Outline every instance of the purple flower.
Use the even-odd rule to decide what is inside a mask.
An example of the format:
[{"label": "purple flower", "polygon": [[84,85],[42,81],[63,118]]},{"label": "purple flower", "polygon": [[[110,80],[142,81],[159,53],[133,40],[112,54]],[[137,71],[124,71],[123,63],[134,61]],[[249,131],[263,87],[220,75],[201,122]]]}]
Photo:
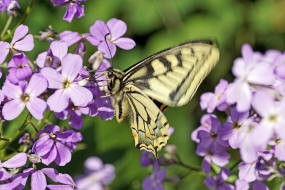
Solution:
[{"label": "purple flower", "polygon": [[210,172],[210,166],[212,161],[219,166],[224,166],[228,163],[230,155],[226,152],[226,151],[228,147],[228,141],[224,140],[223,141],[221,130],[222,126],[219,121],[219,120],[215,118],[211,118],[211,129],[210,131],[202,130],[199,131],[198,134],[199,143],[197,147],[196,153],[200,156],[205,156],[202,163],[202,167],[206,174]]},{"label": "purple flower", "polygon": [[222,168],[219,174],[218,173],[216,179],[213,178],[213,176],[208,176],[205,181],[206,186],[210,188],[215,188],[217,190],[234,190],[234,186],[226,183],[225,182],[230,175],[230,170],[223,168]]},{"label": "purple flower", "polygon": [[10,100],[4,104],[2,112],[3,115],[6,120],[12,120],[19,116],[25,107],[27,107],[27,108],[32,115],[34,117],[39,120],[43,119],[43,114],[46,108],[46,102],[39,98],[37,97],[45,91],[47,87],[47,83],[46,79],[39,74],[34,74],[27,85],[25,84],[21,86],[18,86],[13,84],[8,81],[6,81],[3,87],[3,92]]},{"label": "purple flower", "polygon": [[[0,189],[23,189],[26,185],[29,176],[31,176],[31,190],[44,190],[47,188],[51,190],[57,190],[61,189],[72,190],[76,188],[75,184],[71,177],[67,174],[58,173],[55,169],[51,168],[44,168],[40,170],[38,170],[31,168],[27,168],[29,169],[26,169],[21,173],[9,179],[8,182],[0,185]],[[52,185],[48,185],[47,182],[45,175],[46,175],[53,181],[61,184]]]},{"label": "purple flower", "polygon": [[159,170],[159,165],[157,161],[154,164],[153,168],[153,172],[151,176],[145,178],[142,185],[144,190],[164,190],[163,182],[166,176],[166,168]]},{"label": "purple flower", "polygon": [[32,64],[24,53],[20,53],[20,54],[13,55],[12,59],[11,60],[8,64],[7,67],[9,70],[9,74],[7,77],[7,78],[11,83],[16,84],[18,84],[20,80],[21,81],[26,79],[32,75]]},{"label": "purple flower", "polygon": [[6,161],[2,163],[0,162],[0,180],[3,181],[12,177],[12,175],[5,170],[5,168],[12,169],[18,168],[24,166],[26,163],[27,159],[27,155],[24,153],[18,153]]},{"label": "purple flower", "polygon": [[241,112],[249,110],[251,103],[252,99],[252,95],[251,88],[250,84],[263,85],[270,85],[274,83],[275,77],[273,73],[273,66],[266,63],[262,63],[261,60],[262,60],[261,55],[256,53],[252,51],[251,47],[246,43],[242,48],[242,54],[243,58],[239,58],[235,60],[233,68],[233,74],[237,77],[234,83],[230,84],[226,92],[227,102],[231,104],[237,103],[237,110]]},{"label": "purple flower", "polygon": [[199,131],[203,130],[207,132],[211,131],[212,121],[216,121],[213,119],[217,119],[217,117],[213,114],[205,114],[207,115],[203,115],[200,122],[201,122],[201,126],[200,126],[192,132],[191,137],[191,138],[194,142],[199,143],[200,141],[198,137],[198,135]]},{"label": "purple flower", "polygon": [[259,146],[266,146],[268,142],[273,136],[273,134],[275,134],[283,140],[285,140],[285,101],[284,97],[281,101],[275,101],[271,94],[270,95],[267,91],[261,90],[256,92],[252,103],[254,108],[257,112],[262,118],[259,127],[256,127],[253,132],[254,143]]},{"label": "purple flower", "polygon": [[39,138],[34,144],[32,150],[34,152],[40,156],[41,156],[43,164],[48,165],[52,162],[53,162],[54,160],[57,165],[62,166],[66,165],[71,159],[71,151],[73,151],[76,147],[76,143],[82,140],[82,138],[81,134],[72,130],[68,130],[63,132],[61,132],[59,127],[55,125],[47,125],[44,129],[40,131],[37,135]]},{"label": "purple flower", "polygon": [[221,111],[225,110],[228,106],[227,107],[225,92],[228,86],[228,82],[225,80],[221,79],[218,85],[216,86],[215,91],[214,93],[209,92],[205,93],[201,96],[200,105],[203,111],[206,108],[208,113],[212,113],[215,109],[216,107]]},{"label": "purple flower", "polygon": [[114,170],[116,169],[110,164],[106,164],[104,165],[102,161],[97,157],[89,157],[85,162],[84,164],[85,168],[85,174],[80,176],[76,179],[76,184],[78,189],[82,190],[97,189],[103,189],[105,185],[109,185],[114,178],[115,176]]},{"label": "purple flower", "polygon": [[66,43],[62,41],[53,41],[50,46],[50,49],[47,51],[43,52],[39,54],[36,60],[37,65],[41,68],[46,67],[51,67],[55,69],[56,69],[60,66],[64,56],[67,55],[68,51],[68,47]]},{"label": "purple flower", "polygon": [[52,111],[60,112],[67,108],[69,104],[69,99],[76,106],[80,106],[84,107],[91,101],[93,97],[91,92],[87,89],[83,87],[78,84],[79,81],[76,81],[76,78],[83,67],[81,58],[79,55],[69,54],[64,56],[62,60],[62,69],[60,73],[51,68],[47,67],[43,68],[41,72],[46,78],[49,84],[49,88],[57,90],[47,99],[47,103]]},{"label": "purple flower", "polygon": [[0,64],[2,64],[5,60],[10,50],[15,53],[17,50],[22,51],[31,51],[33,48],[34,47],[34,43],[33,36],[30,34],[27,35],[28,31],[28,27],[25,25],[21,25],[17,27],[14,33],[13,38],[10,44],[8,42],[0,41]]},{"label": "purple flower", "polygon": [[115,54],[116,50],[116,46],[126,50],[132,49],[135,45],[135,43],[132,39],[128,38],[122,37],[126,32],[127,28],[126,23],[121,20],[115,18],[111,18],[106,24],[101,20],[97,20],[90,28],[90,32],[93,37],[99,42],[98,46],[98,50],[101,51],[106,58],[112,58]]},{"label": "purple flower", "polygon": [[55,6],[60,6],[67,5],[67,8],[65,14],[63,18],[63,20],[65,20],[69,22],[73,22],[72,21],[74,17],[74,16],[78,18],[83,17],[84,15],[84,5],[79,4],[82,2],[84,2],[87,0],[51,0],[52,4]]}]

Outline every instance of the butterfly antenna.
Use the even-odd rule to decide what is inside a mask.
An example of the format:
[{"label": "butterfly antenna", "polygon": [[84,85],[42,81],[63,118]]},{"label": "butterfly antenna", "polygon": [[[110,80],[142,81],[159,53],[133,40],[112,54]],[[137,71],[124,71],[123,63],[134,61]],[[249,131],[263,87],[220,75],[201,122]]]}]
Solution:
[{"label": "butterfly antenna", "polygon": [[113,60],[110,48],[107,42],[108,38],[107,40],[108,35],[110,35],[110,33],[107,33],[104,38],[105,38],[105,42],[107,46],[109,53],[111,57],[110,59],[111,61],[111,65],[113,65]]}]

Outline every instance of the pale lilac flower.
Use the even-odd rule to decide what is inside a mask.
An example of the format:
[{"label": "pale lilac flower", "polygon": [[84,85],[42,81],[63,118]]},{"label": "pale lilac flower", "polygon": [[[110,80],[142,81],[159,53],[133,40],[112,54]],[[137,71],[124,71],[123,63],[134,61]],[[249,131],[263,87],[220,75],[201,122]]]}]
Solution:
[{"label": "pale lilac flower", "polygon": [[98,48],[99,52],[100,50],[106,58],[112,58],[115,54],[116,50],[116,46],[126,50],[132,49],[135,45],[135,43],[132,39],[123,37],[122,36],[126,33],[127,27],[126,23],[121,20],[115,18],[111,18],[106,24],[101,20],[97,20],[90,28],[90,32],[93,37],[99,41]]},{"label": "pale lilac flower", "polygon": [[198,132],[202,130],[209,132],[211,130],[212,122],[213,120],[214,122],[214,118],[217,119],[217,117],[213,114],[206,114],[204,115],[203,115],[200,122],[201,124],[201,126],[200,126],[191,133],[191,138],[194,142],[199,143],[200,141],[198,137]]},{"label": "pale lilac flower", "polygon": [[226,102],[226,99],[225,92],[228,86],[228,82],[226,80],[222,79],[221,79],[218,85],[216,86],[215,91],[214,93],[208,92],[203,94],[200,99],[200,105],[203,111],[206,108],[208,113],[212,113],[216,108],[216,107],[221,111],[225,110],[228,106]]},{"label": "pale lilac flower", "polygon": [[69,21],[67,22],[72,22],[72,21],[74,17],[80,18],[84,16],[84,5],[79,4],[82,2],[84,2],[87,0],[51,0],[52,4],[55,6],[60,6],[67,5],[67,8],[64,16],[63,19],[64,20]]},{"label": "pale lilac flower", "polygon": [[[31,176],[31,181],[30,179],[31,184],[29,189],[34,190],[44,190],[47,188],[51,190],[57,190],[62,189],[71,190],[76,189],[76,186],[74,182],[71,177],[67,174],[58,173],[55,169],[51,168],[44,168],[40,170],[38,170],[31,168],[27,168],[29,169],[25,169],[22,173],[20,173],[13,177],[8,180],[7,182],[8,183],[0,184],[0,189],[23,189],[26,185],[29,176]],[[48,185],[47,182],[46,178],[45,174],[46,175],[53,181],[61,184],[51,185],[53,184]]]},{"label": "pale lilac flower", "polygon": [[143,185],[143,190],[164,190],[163,182],[166,176],[166,168],[159,170],[159,166],[158,162],[155,162],[153,168],[153,172],[151,176],[145,178],[142,185]]},{"label": "pale lilac flower", "polygon": [[24,53],[19,53],[21,54],[15,54],[10,61],[7,66],[9,73],[7,77],[7,78],[11,83],[16,84],[18,84],[20,80],[21,81],[26,79],[32,75],[32,64],[28,58]]},{"label": "pale lilac flower", "polygon": [[68,51],[68,47],[66,43],[63,41],[53,41],[50,46],[49,50],[41,53],[38,56],[36,60],[37,65],[41,68],[46,67],[51,67],[55,69],[58,69],[59,65],[60,67],[64,56],[67,55]]},{"label": "pale lilac flower", "polygon": [[217,190],[234,190],[234,186],[230,184],[225,183],[228,178],[230,175],[230,170],[223,168],[222,168],[219,174],[218,173],[215,180],[213,176],[208,176],[204,182],[207,187],[211,188],[215,188]]},{"label": "pale lilac flower", "polygon": [[233,68],[233,74],[237,77],[234,83],[230,84],[226,92],[227,102],[231,104],[237,103],[237,110],[241,112],[248,111],[251,105],[252,97],[252,93],[250,84],[263,85],[271,85],[274,83],[275,77],[273,73],[273,66],[269,64],[260,62],[262,59],[260,54],[253,52],[251,48],[248,44],[244,44],[242,48],[242,54],[243,58],[239,58],[235,60]]},{"label": "pale lilac flower", "polygon": [[47,103],[52,111],[60,112],[67,108],[69,104],[69,99],[76,106],[80,106],[84,107],[91,101],[93,97],[91,92],[87,89],[83,87],[78,84],[79,81],[76,81],[76,78],[83,67],[82,63],[82,59],[79,55],[69,54],[64,56],[62,60],[62,69],[60,73],[51,68],[46,67],[41,70],[41,73],[45,76],[49,83],[49,88],[57,90],[48,98]]},{"label": "pale lilac flower", "polygon": [[46,102],[38,97],[39,96],[45,91],[47,87],[47,83],[46,79],[39,74],[34,74],[27,85],[19,86],[13,84],[8,81],[6,81],[3,87],[3,92],[10,100],[4,104],[2,112],[3,115],[6,120],[12,120],[19,116],[24,109],[26,107],[35,119],[41,120],[43,118],[43,114],[46,108]]},{"label": "pale lilac flower", "polygon": [[61,132],[59,127],[55,125],[47,125],[44,129],[40,131],[37,135],[39,138],[34,144],[32,150],[34,152],[40,156],[41,156],[43,164],[48,165],[52,162],[53,162],[54,160],[57,165],[62,166],[66,165],[71,159],[71,152],[76,148],[76,144],[80,141],[82,140],[82,135],[79,133],[72,130],[68,130],[63,132]]},{"label": "pale lilac flower", "polygon": [[254,108],[257,112],[262,118],[260,125],[254,129],[253,133],[254,143],[259,146],[266,146],[269,141],[273,136],[275,134],[283,140],[285,140],[285,101],[284,97],[281,101],[275,101],[271,94],[270,95],[268,91],[260,90],[256,92],[252,103]]},{"label": "pale lilac flower", "polygon": [[30,51],[32,50],[34,46],[34,42],[33,37],[31,34],[27,34],[28,32],[28,28],[27,26],[22,24],[23,25],[18,26],[15,31],[13,37],[13,38],[10,44],[8,42],[0,41],[0,64],[2,64],[5,60],[11,49],[12,52],[23,51]]},{"label": "pale lilac flower", "polygon": [[26,153],[18,153],[6,161],[2,163],[0,160],[0,180],[2,181],[11,178],[12,176],[11,174],[7,172],[5,168],[9,169],[13,169],[21,167],[25,165],[27,160],[27,156]]},{"label": "pale lilac flower", "polygon": [[78,190],[87,190],[94,189],[103,190],[105,186],[111,183],[115,176],[115,168],[110,164],[103,164],[102,160],[97,157],[89,157],[85,162],[84,164],[85,168],[85,174],[80,176],[76,179],[76,183]]}]

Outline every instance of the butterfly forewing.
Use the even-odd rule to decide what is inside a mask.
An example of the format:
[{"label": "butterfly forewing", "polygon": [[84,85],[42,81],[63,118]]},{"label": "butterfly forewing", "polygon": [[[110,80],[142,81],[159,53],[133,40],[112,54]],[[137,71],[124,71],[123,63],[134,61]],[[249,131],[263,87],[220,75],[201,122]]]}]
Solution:
[{"label": "butterfly forewing", "polygon": [[196,42],[189,42],[161,52],[149,57],[126,70],[123,80],[124,84],[132,83],[140,88],[149,96],[165,104],[172,106],[181,106],[187,103],[192,97],[200,84],[217,62],[219,58],[219,52],[216,46],[212,43],[208,41],[200,41]]}]

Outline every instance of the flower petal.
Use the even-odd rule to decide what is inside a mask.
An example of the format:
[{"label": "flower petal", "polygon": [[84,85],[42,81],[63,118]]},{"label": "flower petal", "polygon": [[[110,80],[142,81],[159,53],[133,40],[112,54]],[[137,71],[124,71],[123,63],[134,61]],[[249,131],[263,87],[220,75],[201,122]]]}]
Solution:
[{"label": "flower petal", "polygon": [[60,166],[64,166],[65,165],[69,162],[71,161],[71,152],[68,147],[67,148],[64,144],[57,142],[56,145],[58,153],[57,151],[57,157],[55,161],[56,164]]},{"label": "flower petal", "polygon": [[32,115],[32,116],[38,120],[44,119],[43,118],[43,114],[47,106],[46,102],[39,98],[35,97],[31,98],[30,98],[29,102],[26,103],[27,108]]},{"label": "flower petal", "polygon": [[49,164],[53,162],[56,158],[57,154],[57,150],[55,145],[54,144],[50,150],[46,155],[42,156],[42,163],[48,166]]},{"label": "flower petal", "polygon": [[20,69],[14,69],[16,70],[15,74],[17,79],[20,81],[24,80],[32,75],[32,69],[29,67],[24,67]]},{"label": "flower petal", "polygon": [[4,106],[2,112],[4,119],[8,120],[12,120],[19,116],[22,112],[25,107],[25,104],[19,100],[12,100],[4,104]]},{"label": "flower petal", "polygon": [[22,51],[31,51],[34,47],[34,40],[32,35],[31,34],[27,34],[29,35],[25,36],[25,38],[21,40],[16,42],[13,47],[15,49]]},{"label": "flower petal", "polygon": [[44,136],[39,138],[33,146],[33,148],[32,148],[34,152],[38,154],[39,156],[43,156],[47,154],[49,151],[50,153],[52,146],[53,148],[54,142],[52,139],[50,139],[48,134],[47,134]]},{"label": "flower petal", "polygon": [[129,38],[120,38],[115,41],[114,42],[117,46],[123,49],[128,50],[132,49],[136,45],[135,41]]},{"label": "flower petal", "polygon": [[59,34],[60,39],[64,41],[67,45],[68,46],[70,46],[76,43],[83,38],[81,36],[78,32],[69,31],[65,31]]},{"label": "flower petal", "polygon": [[28,26],[22,24],[20,25],[16,28],[16,29],[14,33],[13,38],[11,42],[12,43],[13,43],[24,37],[28,32]]},{"label": "flower petal", "polygon": [[80,115],[73,111],[71,111],[70,114],[69,125],[74,128],[80,130],[82,128],[83,124],[83,117],[82,117],[80,113]]},{"label": "flower petal", "polygon": [[251,71],[247,78],[249,82],[256,84],[258,84],[269,85],[274,83],[275,77],[273,71],[273,66],[265,63],[261,64],[259,64],[254,67]]},{"label": "flower petal", "polygon": [[89,34],[84,34],[86,39],[94,46],[98,46],[99,42],[100,41],[93,36]]},{"label": "flower petal", "polygon": [[64,14],[63,20],[66,20],[68,22],[72,22],[73,19],[75,15],[77,10],[76,8],[76,4],[70,3],[69,3],[66,9],[65,16]]},{"label": "flower petal", "polygon": [[47,182],[44,174],[41,170],[37,170],[39,171],[34,172],[31,177],[31,189],[34,190],[45,190],[47,185]]},{"label": "flower petal", "polygon": [[17,85],[15,85],[11,83],[8,81],[7,80],[4,84],[2,91],[6,97],[7,96],[8,98],[15,99],[20,99],[20,97],[23,93],[21,87]]},{"label": "flower petal", "polygon": [[48,84],[46,79],[40,74],[34,74],[31,78],[27,87],[25,91],[27,93],[31,96],[29,97],[36,97],[43,93],[47,88]]},{"label": "flower petal", "polygon": [[87,105],[93,98],[92,94],[88,89],[76,84],[73,84],[68,90],[68,94],[75,106],[81,106],[83,107]]},{"label": "flower petal", "polygon": [[20,153],[16,154],[16,155],[12,157],[8,160],[4,162],[3,162],[2,166],[6,168],[16,168],[21,167],[25,165],[27,160],[27,156],[26,153]]},{"label": "flower petal", "polygon": [[7,42],[0,41],[0,64],[2,64],[5,60],[7,56],[9,53],[9,45],[11,45]]},{"label": "flower petal", "polygon": [[102,52],[103,56],[107,58],[111,58],[115,55],[116,51],[116,46],[112,43],[107,40],[105,43],[105,41],[100,43],[98,46],[98,50]]},{"label": "flower petal", "polygon": [[63,41],[53,41],[50,46],[50,48],[52,52],[53,55],[57,57],[61,60],[62,60],[65,55],[66,55],[68,51],[68,47],[66,43]]},{"label": "flower petal", "polygon": [[110,32],[107,25],[103,22],[105,21],[100,20],[96,20],[94,24],[90,27],[90,33],[99,41],[104,41],[106,40],[105,37],[106,34],[110,33]]},{"label": "flower petal", "polygon": [[231,84],[230,84],[226,92],[227,102],[231,104],[236,102],[237,104],[237,110],[240,112],[248,111],[251,105],[252,95],[248,83],[247,83],[243,81],[239,80],[235,82]]},{"label": "flower petal", "polygon": [[73,185],[75,184],[72,178],[67,174],[63,174],[56,171],[55,169],[51,168],[45,168],[41,170],[52,180],[52,181],[65,184]]},{"label": "flower petal", "polygon": [[47,100],[47,104],[48,104],[50,109],[55,112],[60,112],[67,108],[69,103],[69,99],[67,95],[65,94],[63,90],[58,90],[54,92]]},{"label": "flower petal", "polygon": [[62,63],[62,75],[70,81],[70,82],[73,81],[80,71],[83,66],[82,63],[82,59],[79,55],[73,54],[68,54],[63,58]]},{"label": "flower petal", "polygon": [[45,65],[46,60],[47,56],[47,51],[43,52],[39,54],[38,55],[36,59],[36,64],[41,68],[43,68]]},{"label": "flower petal", "polygon": [[[70,185],[47,185],[47,188],[51,190],[74,190],[74,187]],[[97,189],[95,190],[99,190],[101,189]]]},{"label": "flower petal", "polygon": [[63,84],[64,78],[63,80],[62,74],[61,76],[58,72],[51,68],[47,67],[46,67],[41,70],[41,74],[48,80],[48,88],[56,89],[60,89],[63,88]]},{"label": "flower petal", "polygon": [[120,37],[125,34],[127,30],[127,26],[126,23],[121,20],[114,18],[110,19],[107,23],[107,25],[111,33],[111,36],[112,40],[116,40]]},{"label": "flower petal", "polygon": [[260,90],[256,92],[253,98],[253,100],[252,104],[254,108],[257,112],[259,114],[264,117],[264,116],[268,116],[272,111],[274,114],[276,108],[275,103],[273,98],[268,92],[263,90]]}]

